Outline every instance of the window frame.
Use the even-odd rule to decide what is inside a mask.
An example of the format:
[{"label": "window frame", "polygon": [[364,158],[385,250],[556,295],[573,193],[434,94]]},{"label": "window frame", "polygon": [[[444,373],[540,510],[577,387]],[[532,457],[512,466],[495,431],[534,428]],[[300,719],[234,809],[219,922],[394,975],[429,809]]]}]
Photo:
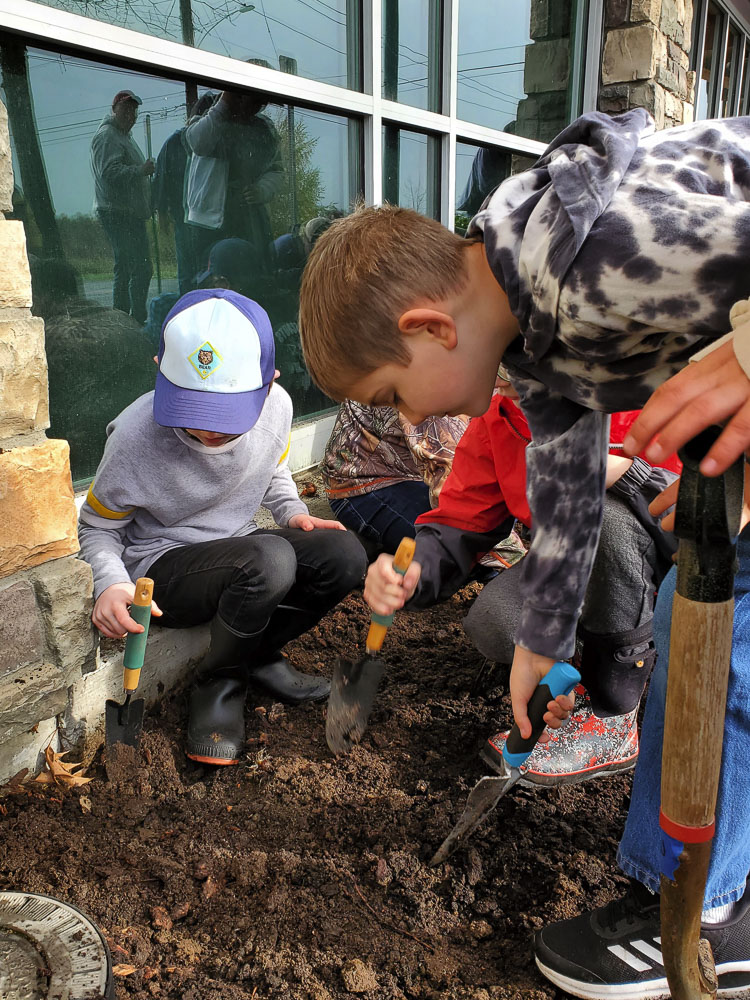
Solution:
[{"label": "window frame", "polygon": [[[709,74],[706,115],[704,120],[721,116],[722,89],[726,68],[729,35],[732,31],[738,36],[740,43],[738,51],[731,54],[733,64],[730,68],[730,87],[731,91],[727,117],[750,113],[750,76],[747,55],[750,44],[750,22],[729,3],[719,0],[694,0],[694,16],[690,56],[690,67],[696,74],[696,96],[703,66],[706,41],[706,30],[709,4],[713,4],[718,11],[720,19],[719,38]],[[694,104],[697,110],[697,99]]]},{"label": "window frame", "polygon": [[[351,90],[259,66],[72,13],[31,0],[0,0],[0,29],[23,35],[29,45],[38,45],[75,56],[112,61],[137,71],[165,73],[214,87],[224,85],[263,90],[279,102],[359,118],[363,123],[364,153],[362,157],[365,202],[378,205],[383,201],[382,134],[384,121],[406,129],[429,133],[439,139],[440,222],[452,229],[455,210],[455,148],[457,140],[502,147],[526,155],[540,155],[546,144],[461,120],[457,116],[457,45],[459,0],[442,0],[442,26],[438,64],[443,67],[440,92],[443,113],[427,111],[382,98],[382,34],[383,0],[362,0],[359,8],[361,31],[357,54],[360,61],[362,90]],[[603,0],[579,0],[572,41],[574,94],[571,115],[596,108],[603,19]]]}]

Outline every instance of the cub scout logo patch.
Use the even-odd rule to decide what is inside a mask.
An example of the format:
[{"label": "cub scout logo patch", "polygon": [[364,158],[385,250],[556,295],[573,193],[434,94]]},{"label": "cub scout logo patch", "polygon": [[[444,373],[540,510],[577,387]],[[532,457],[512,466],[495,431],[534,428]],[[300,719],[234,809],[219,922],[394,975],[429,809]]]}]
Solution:
[{"label": "cub scout logo patch", "polygon": [[206,379],[222,364],[223,360],[221,356],[212,346],[209,342],[205,342],[191,354],[188,359],[202,379]]}]

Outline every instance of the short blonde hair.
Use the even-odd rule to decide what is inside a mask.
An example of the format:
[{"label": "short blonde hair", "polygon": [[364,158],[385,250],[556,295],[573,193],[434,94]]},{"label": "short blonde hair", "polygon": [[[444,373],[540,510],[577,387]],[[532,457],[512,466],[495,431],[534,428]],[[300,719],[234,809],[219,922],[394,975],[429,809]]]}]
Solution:
[{"label": "short blonde hair", "polygon": [[463,252],[472,241],[455,235],[436,221],[405,208],[385,204],[380,207],[359,207],[350,215],[334,222],[316,243],[303,273],[300,296],[300,335],[305,361],[315,383],[333,399],[345,399],[352,384],[388,362],[408,365],[412,357],[398,326],[399,316],[421,300],[438,301],[461,289],[467,278]]}]

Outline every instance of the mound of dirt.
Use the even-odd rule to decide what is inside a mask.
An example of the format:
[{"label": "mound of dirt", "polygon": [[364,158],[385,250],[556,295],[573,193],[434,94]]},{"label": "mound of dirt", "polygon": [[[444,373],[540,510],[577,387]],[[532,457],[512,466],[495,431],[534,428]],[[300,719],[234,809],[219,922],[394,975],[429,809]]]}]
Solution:
[{"label": "mound of dirt", "polygon": [[[210,769],[189,761],[181,750],[187,709],[184,693],[171,694],[147,719],[139,756],[108,771],[100,760],[89,770],[98,780],[66,791],[27,782],[0,789],[4,847],[0,857],[0,888],[44,892],[77,905],[102,928],[111,948],[119,999],[244,1000],[405,1000],[546,1000],[563,997],[536,972],[530,947],[533,929],[619,895],[624,881],[614,862],[626,810],[629,779],[620,777],[560,790],[530,791],[517,786],[465,848],[436,870],[427,863],[463,809],[467,793],[484,771],[476,753],[495,726],[510,726],[510,702],[499,686],[481,696],[469,694],[481,663],[459,624],[477,590],[471,585],[443,605],[426,612],[400,614],[385,643],[388,670],[364,740],[350,755],[335,760],[326,747],[322,706],[291,708],[249,695],[247,755],[238,767]],[[310,633],[288,647],[293,663],[304,670],[329,674],[336,654],[357,658],[368,619],[360,594],[353,594]]]}]

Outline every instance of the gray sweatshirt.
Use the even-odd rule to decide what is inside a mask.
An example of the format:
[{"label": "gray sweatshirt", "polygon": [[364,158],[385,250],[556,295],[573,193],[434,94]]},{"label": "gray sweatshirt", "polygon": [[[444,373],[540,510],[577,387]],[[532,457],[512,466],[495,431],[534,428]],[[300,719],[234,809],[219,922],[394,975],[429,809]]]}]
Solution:
[{"label": "gray sweatshirt", "polygon": [[251,533],[257,528],[254,518],[260,506],[267,508],[279,526],[286,526],[292,515],[309,512],[299,497],[287,463],[293,404],[285,390],[274,383],[257,423],[249,432],[218,448],[208,448],[179,429],[160,426],[153,420],[153,391],[140,397],[109,424],[104,454],[80,514],[79,533],[82,557],[92,566],[96,599],[111,584],[135,581],[165,552],[178,546]]},{"label": "gray sweatshirt", "polygon": [[151,213],[149,183],[148,178],[141,171],[146,158],[133,138],[130,131],[126,132],[118,127],[113,116],[108,114],[103,120],[93,138],[91,146],[91,167],[95,181],[95,209],[119,212],[143,220],[148,219]]}]

